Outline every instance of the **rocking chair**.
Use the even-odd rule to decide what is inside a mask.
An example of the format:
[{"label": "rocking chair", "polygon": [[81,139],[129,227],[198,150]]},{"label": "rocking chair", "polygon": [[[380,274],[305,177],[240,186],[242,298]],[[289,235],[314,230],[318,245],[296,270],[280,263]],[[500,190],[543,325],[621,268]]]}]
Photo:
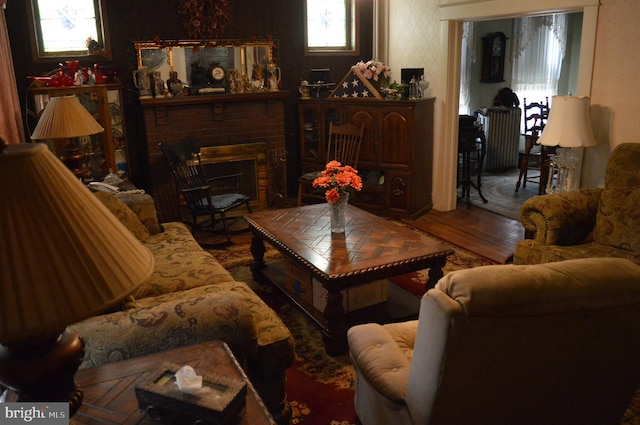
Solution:
[{"label": "rocking chair", "polygon": [[[228,243],[232,243],[227,221],[226,213],[244,204],[251,214],[250,198],[244,194],[238,193],[240,178],[244,173],[239,173],[211,178],[206,178],[201,161],[199,143],[193,139],[186,140],[169,144],[159,144],[165,158],[171,167],[179,195],[184,199],[192,217],[191,227],[192,233],[208,224],[213,230],[217,222],[216,215],[220,216],[220,220]],[[203,222],[198,220],[202,216],[209,216],[209,220]]]}]

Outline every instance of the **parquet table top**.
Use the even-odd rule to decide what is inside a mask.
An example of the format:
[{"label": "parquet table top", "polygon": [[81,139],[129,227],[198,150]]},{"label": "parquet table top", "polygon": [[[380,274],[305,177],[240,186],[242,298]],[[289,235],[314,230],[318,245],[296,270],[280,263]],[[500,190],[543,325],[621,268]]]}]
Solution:
[{"label": "parquet table top", "polygon": [[[295,303],[322,327],[326,352],[331,355],[340,355],[346,351],[346,314],[342,305],[342,291],[346,288],[429,268],[427,288],[432,287],[443,275],[442,269],[446,263],[446,257],[454,252],[448,246],[401,225],[349,205],[345,214],[345,234],[331,233],[329,212],[326,203],[292,208],[254,213],[244,216],[253,233],[251,249],[254,260],[252,267],[253,276],[256,281],[270,281],[282,290]],[[274,246],[297,267],[307,272],[327,290],[325,311],[320,312],[307,303],[292,296],[281,283],[269,278],[264,255],[265,250],[264,241]]]},{"label": "parquet table top", "polygon": [[438,241],[431,239],[391,221],[374,215],[358,208],[348,205],[345,216],[346,228],[345,234],[332,234],[330,230],[330,221],[326,204],[315,204],[301,207],[255,213],[245,217],[254,231],[271,244],[277,247],[281,252],[306,268],[321,282],[344,282],[347,286],[401,274],[430,267],[432,259],[445,257],[453,252],[448,246]]},{"label": "parquet table top", "polygon": [[205,375],[214,373],[247,381],[246,405],[235,425],[277,425],[262,401],[226,345],[221,341],[211,341],[145,356],[78,371],[76,375],[76,381],[84,391],[84,403],[71,421],[76,424],[137,424],[159,424],[139,409],[135,391],[136,382],[149,372],[157,371],[166,362],[192,366],[198,374]]}]

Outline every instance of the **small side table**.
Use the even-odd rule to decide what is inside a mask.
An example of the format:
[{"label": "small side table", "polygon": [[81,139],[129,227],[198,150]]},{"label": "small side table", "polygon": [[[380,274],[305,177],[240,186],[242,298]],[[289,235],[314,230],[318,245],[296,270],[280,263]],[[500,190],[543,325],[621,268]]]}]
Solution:
[{"label": "small side table", "polygon": [[84,392],[83,404],[71,420],[77,424],[125,424],[130,425],[159,424],[139,409],[135,391],[135,384],[146,372],[159,369],[165,361],[181,365],[190,365],[198,371],[208,369],[222,375],[246,380],[247,386],[246,406],[235,425],[277,425],[226,344],[221,341],[213,341],[185,347],[78,371],[76,375],[76,381]]}]

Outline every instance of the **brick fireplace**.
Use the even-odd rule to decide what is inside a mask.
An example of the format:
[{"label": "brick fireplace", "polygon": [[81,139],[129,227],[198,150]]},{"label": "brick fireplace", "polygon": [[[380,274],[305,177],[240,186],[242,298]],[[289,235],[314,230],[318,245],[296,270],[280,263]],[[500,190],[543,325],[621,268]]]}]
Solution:
[{"label": "brick fireplace", "polygon": [[135,176],[135,185],[144,189],[154,197],[161,222],[182,220],[180,204],[171,172],[158,146],[158,142],[167,143],[192,138],[198,140],[206,167],[214,173],[244,172],[241,190],[251,197],[254,210],[283,206],[286,196],[286,158],[284,116],[284,104],[287,92],[263,92],[265,93],[189,96],[168,98],[140,99],[140,106],[143,114],[146,151],[141,174]]}]

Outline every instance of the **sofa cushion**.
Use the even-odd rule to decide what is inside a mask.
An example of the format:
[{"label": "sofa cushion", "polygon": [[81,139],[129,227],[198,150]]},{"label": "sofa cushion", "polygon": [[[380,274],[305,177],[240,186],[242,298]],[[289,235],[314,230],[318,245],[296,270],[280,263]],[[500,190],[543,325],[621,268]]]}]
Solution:
[{"label": "sofa cushion", "polygon": [[94,193],[97,198],[115,215],[118,219],[138,240],[143,241],[149,236],[149,231],[140,220],[136,214],[123,202],[113,195],[104,191],[99,191]]},{"label": "sofa cushion", "polygon": [[184,291],[137,308],[96,316],[75,324],[69,327],[81,335],[86,345],[87,353],[80,368],[92,367],[188,345],[217,339],[225,341],[235,353],[243,358],[256,352],[257,348],[257,340],[256,329],[252,313],[246,306],[243,294],[232,291],[214,291],[197,294]]},{"label": "sofa cushion", "polygon": [[640,251],[640,186],[613,188],[603,190],[596,219],[596,223],[593,236],[595,242],[605,245],[632,251]]},{"label": "sofa cushion", "polygon": [[140,221],[148,230],[151,235],[152,235],[162,232],[162,227],[158,221],[155,203],[150,195],[137,193],[125,192],[121,192],[114,195],[120,200],[124,202],[137,216]]},{"label": "sofa cushion", "polygon": [[131,294],[136,299],[155,296],[182,291],[196,287],[220,283],[234,280],[230,273],[210,254],[203,250],[193,237],[186,225],[178,222],[163,223],[164,232],[154,235],[150,235],[143,243],[153,254],[155,261],[153,275]]}]

